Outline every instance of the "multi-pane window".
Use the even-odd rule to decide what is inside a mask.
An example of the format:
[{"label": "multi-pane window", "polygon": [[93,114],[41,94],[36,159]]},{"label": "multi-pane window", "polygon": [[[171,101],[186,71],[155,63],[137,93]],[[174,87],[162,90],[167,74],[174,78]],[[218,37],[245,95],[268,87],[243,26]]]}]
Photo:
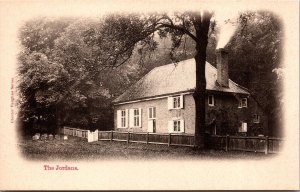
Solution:
[{"label": "multi-pane window", "polygon": [[243,98],[239,100],[239,108],[247,107],[247,98]]},{"label": "multi-pane window", "polygon": [[180,108],[180,96],[175,96],[177,97],[173,97],[173,108],[175,108],[173,109]]},{"label": "multi-pane window", "polygon": [[125,110],[121,110],[121,127],[126,127],[126,111]]},{"label": "multi-pane window", "polygon": [[156,108],[154,107],[150,107],[148,111],[148,118],[151,119],[155,119],[156,117]]},{"label": "multi-pane window", "polygon": [[215,104],[214,95],[209,95],[208,98],[208,105],[210,106],[214,106]]},{"label": "multi-pane window", "polygon": [[139,113],[139,109],[134,109],[134,126],[136,127],[140,125],[140,121],[139,116],[140,118]]},{"label": "multi-pane window", "polygon": [[183,107],[184,102],[182,101],[184,100],[183,95],[180,95],[176,96],[172,96],[168,97],[168,108],[169,110],[176,109],[182,109]]},{"label": "multi-pane window", "polygon": [[258,114],[254,114],[253,117],[253,123],[259,123],[260,121],[260,116]]},{"label": "multi-pane window", "polygon": [[173,121],[173,131],[176,132],[180,132],[181,130],[181,125],[180,120],[177,120]]}]

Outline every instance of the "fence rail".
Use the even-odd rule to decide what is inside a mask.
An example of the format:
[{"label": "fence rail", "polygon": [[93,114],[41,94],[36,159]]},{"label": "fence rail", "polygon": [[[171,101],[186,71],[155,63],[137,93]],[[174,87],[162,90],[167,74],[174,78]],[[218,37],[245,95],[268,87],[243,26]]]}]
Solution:
[{"label": "fence rail", "polygon": [[[281,151],[284,140],[280,138],[266,137],[258,137],[236,136],[228,136],[211,135],[208,140],[208,147],[212,149],[221,149],[227,151],[243,151],[262,152],[266,154],[271,153],[277,153]],[[95,134],[98,134],[98,138],[95,140],[106,141],[117,141],[131,143],[135,143],[158,144],[172,146],[186,146],[193,147],[195,142],[194,134],[171,134],[140,132],[125,132],[115,131],[111,131],[99,131]],[[64,126],[63,131],[64,134],[88,139],[88,135],[91,134],[88,130],[83,130],[75,128],[65,127]]]},{"label": "fence rail", "polygon": [[63,130],[63,134],[77,137],[86,138],[88,137],[88,130],[84,130],[75,128],[68,127],[64,127]]},{"label": "fence rail", "polygon": [[222,149],[226,151],[245,151],[260,152],[264,152],[265,154],[272,153],[276,153],[280,152],[282,147],[283,143],[284,140],[279,138],[274,138],[266,136],[267,137],[252,137],[236,136],[232,136],[226,135],[228,136],[211,136],[209,140],[209,147],[211,148],[218,149]]},{"label": "fence rail", "polygon": [[157,133],[139,132],[129,132],[109,131],[99,131],[99,135],[98,138],[99,140],[122,141],[129,143],[131,142],[134,143],[158,144],[166,145],[171,146],[169,145],[186,146],[194,146],[194,135],[188,134],[161,134]]}]

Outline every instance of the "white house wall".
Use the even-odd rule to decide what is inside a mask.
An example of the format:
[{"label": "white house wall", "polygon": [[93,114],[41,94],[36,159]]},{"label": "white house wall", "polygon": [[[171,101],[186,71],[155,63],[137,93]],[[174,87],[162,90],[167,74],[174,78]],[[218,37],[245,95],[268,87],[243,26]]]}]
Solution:
[{"label": "white house wall", "polygon": [[185,133],[194,134],[195,120],[195,108],[193,96],[191,94],[187,95],[184,95],[183,109],[174,109],[168,110],[168,97],[154,100],[142,101],[135,103],[131,103],[119,105],[115,106],[114,114],[115,124],[115,130],[122,131],[128,131],[128,128],[117,128],[117,110],[131,109],[136,108],[142,108],[142,113],[141,117],[142,124],[141,128],[129,128],[129,131],[140,132],[147,132],[148,124],[148,107],[156,107],[156,133],[168,133],[168,121],[177,119],[180,120],[184,120],[185,128]]}]

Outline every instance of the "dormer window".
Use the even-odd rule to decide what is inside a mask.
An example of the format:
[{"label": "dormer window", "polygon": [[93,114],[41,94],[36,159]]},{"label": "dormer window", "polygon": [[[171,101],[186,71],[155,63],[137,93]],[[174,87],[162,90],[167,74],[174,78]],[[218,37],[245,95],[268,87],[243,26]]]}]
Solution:
[{"label": "dormer window", "polygon": [[244,108],[245,107],[246,109],[247,105],[247,98],[243,98],[239,100],[239,104],[238,108]]},{"label": "dormer window", "polygon": [[208,98],[208,106],[214,106],[215,104],[215,102],[214,95],[209,95]]}]

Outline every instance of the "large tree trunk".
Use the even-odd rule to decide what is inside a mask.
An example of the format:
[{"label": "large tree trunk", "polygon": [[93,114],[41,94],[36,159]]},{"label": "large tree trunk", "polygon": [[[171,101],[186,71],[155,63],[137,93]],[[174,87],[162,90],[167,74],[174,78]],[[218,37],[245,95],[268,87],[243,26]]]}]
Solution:
[{"label": "large tree trunk", "polygon": [[205,113],[206,83],[205,72],[206,54],[206,50],[208,42],[208,34],[210,22],[211,14],[205,11],[203,15],[204,16],[195,18],[194,24],[196,32],[196,36],[198,40],[196,43],[196,53],[195,57],[196,67],[196,87],[195,91],[193,95],[195,102],[196,113],[195,114],[195,143],[196,147],[201,148],[205,148],[205,121]]}]

